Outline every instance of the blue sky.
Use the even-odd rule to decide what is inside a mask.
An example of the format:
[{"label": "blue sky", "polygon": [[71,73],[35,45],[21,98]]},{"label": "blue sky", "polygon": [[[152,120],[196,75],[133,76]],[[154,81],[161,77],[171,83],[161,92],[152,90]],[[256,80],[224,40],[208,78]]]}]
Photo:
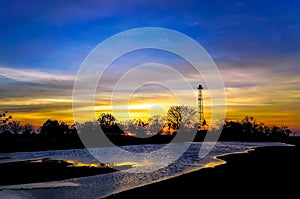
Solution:
[{"label": "blue sky", "polygon": [[234,61],[237,59],[246,57],[259,59],[263,56],[285,55],[299,51],[299,27],[300,13],[298,9],[300,5],[298,1],[201,1],[167,1],[140,1],[136,0],[122,1],[102,1],[87,1],[83,3],[76,1],[0,1],[1,34],[0,59],[3,65],[19,67],[55,68],[59,69],[63,67],[72,70],[78,68],[81,62],[93,47],[108,37],[125,30],[138,27],[155,26],[168,28],[180,31],[195,39],[203,45],[208,52],[217,58]]},{"label": "blue sky", "polygon": [[[113,35],[129,29],[149,26],[169,28],[184,33],[199,42],[213,58],[222,73],[228,96],[228,117],[235,119],[250,113],[262,120],[269,118],[271,123],[286,123],[290,126],[300,130],[300,125],[296,118],[300,118],[298,104],[300,97],[298,86],[300,82],[299,78],[300,70],[299,64],[300,40],[300,1],[205,1],[153,0],[145,1],[135,0],[65,1],[8,1],[0,0],[0,84],[1,100],[5,102],[0,107],[19,114],[18,119],[28,119],[36,117],[39,121],[49,116],[70,118],[71,102],[71,93],[74,77],[82,62],[92,49],[104,40]],[[60,112],[54,107],[64,107]],[[29,112],[31,116],[25,116]],[[279,113],[278,109],[284,110]],[[44,116],[45,111],[48,115]]]}]

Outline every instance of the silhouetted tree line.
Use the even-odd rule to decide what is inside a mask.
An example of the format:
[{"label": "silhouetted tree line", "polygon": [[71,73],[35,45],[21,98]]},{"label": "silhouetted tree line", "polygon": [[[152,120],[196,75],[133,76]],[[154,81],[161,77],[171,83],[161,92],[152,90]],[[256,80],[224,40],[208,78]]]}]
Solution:
[{"label": "silhouetted tree line", "polygon": [[[100,126],[106,136],[116,145],[144,144],[157,143],[169,143],[178,132],[182,136],[188,135],[192,130],[194,132],[198,125],[195,119],[196,113],[191,107],[183,106],[174,106],[169,109],[166,117],[158,116],[154,116],[145,121],[139,119],[123,122],[117,122],[116,118],[111,114],[107,113],[102,113],[99,117],[97,121],[81,123],[71,125],[55,120],[48,119],[39,129],[34,130],[32,125],[28,123],[22,125],[20,121],[13,120],[11,116],[6,113],[0,114],[0,152],[28,151],[47,150],[62,149],[83,148],[84,146],[80,138],[82,136],[92,137],[97,134]],[[285,126],[280,127],[273,125],[269,126],[257,121],[252,117],[247,116],[240,121],[226,120],[224,123],[222,132],[218,141],[286,141],[292,135],[292,131]],[[198,130],[194,141],[203,141],[208,130]],[[179,131],[180,124],[185,126],[185,130]],[[77,128],[82,129],[79,132]]]},{"label": "silhouetted tree line", "polygon": [[246,116],[245,118],[240,121],[238,121],[226,120],[224,124],[222,132],[220,138],[220,140],[241,141],[285,141],[294,133],[286,126],[281,126],[281,127],[274,125],[267,125],[261,122],[259,122],[253,117]]},{"label": "silhouetted tree line", "polygon": [[39,129],[35,130],[31,124],[27,123],[22,125],[20,121],[16,121],[12,119],[12,116],[8,116],[6,112],[0,115],[0,152],[28,151],[50,150],[55,149],[61,149],[80,148],[84,147],[77,133],[75,126],[66,124],[66,123],[48,119]]}]

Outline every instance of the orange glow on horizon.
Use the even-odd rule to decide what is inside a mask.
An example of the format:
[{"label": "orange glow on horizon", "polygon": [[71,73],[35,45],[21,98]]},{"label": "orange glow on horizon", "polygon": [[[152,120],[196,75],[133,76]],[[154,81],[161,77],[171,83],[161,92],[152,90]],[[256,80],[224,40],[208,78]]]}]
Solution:
[{"label": "orange glow on horizon", "polygon": [[[268,88],[262,88],[253,86],[247,90],[240,88],[234,88],[230,87],[226,88],[226,119],[235,121],[243,119],[246,116],[253,116],[259,122],[265,123],[267,125],[287,126],[293,131],[300,132],[300,107],[298,104],[298,98],[300,98],[300,93],[291,92],[292,95],[283,95],[281,91],[277,89],[272,92],[272,87]],[[31,123],[34,127],[38,128],[48,119],[59,120],[71,125],[75,123],[72,110],[72,101],[69,97],[65,99],[61,98],[37,99],[27,97],[23,99],[10,98],[6,100],[0,107],[3,111],[7,110],[9,115],[12,115],[13,120],[21,121],[22,124]],[[165,115],[169,107],[173,105],[180,105],[176,98],[172,102],[170,97],[161,98],[153,93],[149,96],[137,95],[130,100],[128,105],[118,104],[111,105],[111,102],[106,101],[102,101],[94,107],[84,107],[81,109],[91,110],[95,110],[95,119],[103,112],[111,113],[120,121],[136,119],[146,120],[153,115]],[[211,114],[211,105],[210,96],[208,90],[203,90],[204,102],[204,116],[209,124]],[[191,99],[189,104],[183,105],[190,105],[196,108],[195,99]]]},{"label": "orange glow on horizon", "polygon": [[[244,107],[242,112],[239,106],[228,106],[226,113],[226,119],[231,120],[240,120],[247,116],[252,116],[257,119],[258,122],[262,122],[268,125],[276,125],[280,126],[282,125],[287,126],[293,130],[300,130],[299,125],[299,121],[295,118],[299,118],[299,113],[289,112],[281,112],[283,111],[274,112],[272,107],[262,107],[258,106],[248,107]],[[48,111],[45,107],[45,111],[33,112],[8,112],[9,115],[12,115],[13,120],[21,121],[21,124],[30,123],[37,128],[41,126],[47,119],[51,119],[55,120],[62,121],[68,124],[74,124],[75,122],[73,116],[72,109],[66,107],[59,110],[55,111]],[[133,106],[133,109],[118,110],[116,113],[116,117],[118,121],[123,121],[130,119],[140,119],[144,121],[151,117],[151,116],[156,115],[154,110],[151,114],[151,109],[147,108],[151,106],[146,105],[143,109],[143,104],[138,106]],[[205,118],[208,123],[211,113],[208,107],[205,107]],[[165,115],[167,111],[169,106],[167,106],[160,110],[157,115],[164,115]],[[101,111],[104,112],[113,113],[109,110],[105,110]],[[100,112],[98,112],[94,115],[99,116]],[[162,110],[165,112],[162,114]]]}]

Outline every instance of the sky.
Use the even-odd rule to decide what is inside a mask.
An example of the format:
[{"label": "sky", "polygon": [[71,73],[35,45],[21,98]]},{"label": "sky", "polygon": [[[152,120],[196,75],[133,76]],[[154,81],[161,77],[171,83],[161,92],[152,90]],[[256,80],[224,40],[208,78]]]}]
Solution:
[{"label": "sky", "polygon": [[[239,120],[247,115],[253,116],[266,124],[285,125],[300,134],[300,92],[299,88],[300,82],[300,18],[300,1],[236,1],[166,0],[154,0],[144,1],[136,0],[62,1],[0,1],[0,111],[7,111],[17,120],[28,122],[38,126],[48,119],[56,119],[70,123],[74,123],[72,111],[72,91],[77,72],[89,53],[101,42],[118,33],[135,28],[150,27],[159,27],[171,29],[182,33],[198,42],[209,54],[219,69],[224,82],[226,94],[226,119]],[[188,74],[189,80],[196,86],[201,80],[193,77],[189,64],[177,56],[166,52],[151,50],[130,53],[114,62],[103,81],[99,83],[96,108],[97,111],[107,111],[112,108],[100,88],[111,88],[125,71],[136,64],[144,64],[150,62],[160,63],[171,66]],[[178,80],[173,90],[149,84],[136,89],[129,101],[130,112],[135,112],[134,116],[145,113],[149,114],[149,107],[156,107],[158,111],[172,104],[177,104],[174,94],[188,92],[180,88],[182,81]],[[167,76],[158,68],[148,66],[148,70],[155,76],[160,73],[160,78],[172,79],[171,75]],[[116,100],[115,105],[120,108],[123,104]],[[204,91],[205,99],[209,99],[208,91]],[[142,75],[137,78],[140,82],[144,78]],[[206,108],[209,113],[209,101]]]}]

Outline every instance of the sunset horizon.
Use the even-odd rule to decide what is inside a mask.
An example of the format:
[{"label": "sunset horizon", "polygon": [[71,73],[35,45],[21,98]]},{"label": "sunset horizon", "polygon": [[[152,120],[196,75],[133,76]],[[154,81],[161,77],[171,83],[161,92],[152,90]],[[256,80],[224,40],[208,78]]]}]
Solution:
[{"label": "sunset horizon", "polygon": [[0,199],[37,199],[71,199],[178,198],[193,198],[203,196],[230,198],[235,195],[253,198],[260,196],[292,198],[299,194],[298,184],[293,181],[300,178],[300,66],[300,0],[285,1],[221,0],[88,0],[84,1],[52,0],[0,0]]}]

